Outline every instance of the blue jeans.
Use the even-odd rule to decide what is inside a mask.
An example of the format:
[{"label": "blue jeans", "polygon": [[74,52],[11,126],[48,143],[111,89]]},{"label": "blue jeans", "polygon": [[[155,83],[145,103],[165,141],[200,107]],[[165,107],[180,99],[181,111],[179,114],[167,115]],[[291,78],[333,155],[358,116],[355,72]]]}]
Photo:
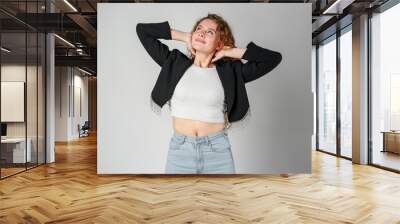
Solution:
[{"label": "blue jeans", "polygon": [[204,136],[187,136],[174,132],[169,144],[169,149],[167,158],[166,171],[167,174],[235,174],[235,169],[234,162],[231,150],[231,145],[226,130],[221,130],[221,131]]}]

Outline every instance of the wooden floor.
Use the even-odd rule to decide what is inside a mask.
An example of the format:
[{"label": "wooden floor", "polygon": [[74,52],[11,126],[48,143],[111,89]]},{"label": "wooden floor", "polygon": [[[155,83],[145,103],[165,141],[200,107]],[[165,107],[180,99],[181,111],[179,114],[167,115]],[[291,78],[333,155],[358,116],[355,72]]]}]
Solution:
[{"label": "wooden floor", "polygon": [[398,154],[390,152],[382,152],[379,150],[374,150],[373,158],[373,162],[376,164],[394,169],[399,170],[400,170],[400,154]]},{"label": "wooden floor", "polygon": [[[9,166],[5,168],[3,166],[1,169],[1,178],[3,178],[16,174],[20,172],[22,172],[28,169],[31,169],[37,166],[36,162],[34,163],[30,163],[28,162],[25,166],[25,163],[21,164],[18,164],[18,167],[11,167]],[[10,165],[14,165],[14,166],[16,165],[12,164]]]},{"label": "wooden floor", "polygon": [[352,223],[400,223],[400,175],[373,167],[353,164],[347,160],[341,159],[319,152],[313,152],[313,174],[290,175],[286,177],[278,175],[237,175],[223,176],[189,175],[182,177],[163,175],[105,175],[100,176],[96,174],[96,137],[90,137],[77,141],[56,145],[56,163],[42,166],[0,181],[0,223],[181,223]]}]

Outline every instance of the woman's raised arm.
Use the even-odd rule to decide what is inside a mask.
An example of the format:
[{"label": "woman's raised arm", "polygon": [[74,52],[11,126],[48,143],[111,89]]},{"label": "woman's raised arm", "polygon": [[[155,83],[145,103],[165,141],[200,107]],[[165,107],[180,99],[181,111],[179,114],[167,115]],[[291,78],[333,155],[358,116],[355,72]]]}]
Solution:
[{"label": "woman's raised arm", "polygon": [[191,33],[185,32],[180,31],[175,29],[171,29],[170,24],[169,26],[168,20],[164,22],[156,23],[138,23],[136,26],[136,31],[139,38],[142,44],[148,53],[153,59],[156,63],[162,66],[168,57],[171,52],[167,45],[163,44],[159,39],[176,40],[185,42],[189,49],[193,50],[191,46]]},{"label": "woman's raised arm", "polygon": [[165,22],[155,23],[138,23],[136,26],[136,31],[139,38],[142,44],[148,53],[153,59],[156,63],[162,66],[169,55],[171,51],[169,50],[168,46],[162,43],[157,39],[162,39],[171,40],[171,32],[169,23],[166,20]]},{"label": "woman's raised arm", "polygon": [[242,48],[236,49],[232,49],[229,54],[229,49],[226,53],[227,56],[239,58],[247,60],[246,64],[241,62],[242,61],[237,61],[235,65],[239,66],[239,70],[245,83],[252,81],[259,78],[268,73],[276,67],[282,60],[282,55],[278,52],[267,49],[259,46],[252,42],[249,42],[245,50],[241,49]]}]

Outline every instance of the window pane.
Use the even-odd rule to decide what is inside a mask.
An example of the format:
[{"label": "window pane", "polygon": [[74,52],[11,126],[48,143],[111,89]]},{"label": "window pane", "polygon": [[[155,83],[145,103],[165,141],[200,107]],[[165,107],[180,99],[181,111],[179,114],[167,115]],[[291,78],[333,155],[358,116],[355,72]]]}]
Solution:
[{"label": "window pane", "polygon": [[319,66],[318,77],[318,101],[319,99],[318,106],[319,117],[318,132],[318,145],[319,149],[333,153],[336,153],[336,41],[334,37],[333,40],[323,45],[318,48],[318,62]]},{"label": "window pane", "polygon": [[341,35],[340,40],[340,70],[341,68],[340,77],[340,105],[341,135],[341,155],[352,158],[352,34],[351,30]]},{"label": "window pane", "polygon": [[26,122],[24,114],[26,111],[25,104],[26,78],[26,32],[19,32],[15,33],[1,33],[1,47],[8,50],[1,50],[1,104],[0,108],[1,112],[1,122],[3,127],[1,145],[1,178],[20,172],[26,169],[25,162],[30,159],[30,144],[26,145]]},{"label": "window pane", "polygon": [[400,95],[400,64],[398,61],[398,52],[400,52],[400,34],[398,31],[398,25],[400,21],[400,4],[399,4],[380,14],[374,15],[372,19],[372,82],[372,109],[371,113],[372,119],[372,163],[398,170],[400,170],[400,132],[390,132],[400,130],[400,113],[399,109]]},{"label": "window pane", "polygon": [[27,100],[26,98],[27,104],[27,140],[30,147],[30,159],[28,160],[27,167],[30,168],[37,165],[37,115],[38,117],[37,110],[37,71],[37,36],[37,32],[28,32],[27,35],[28,42],[27,49],[28,47],[27,68]]}]

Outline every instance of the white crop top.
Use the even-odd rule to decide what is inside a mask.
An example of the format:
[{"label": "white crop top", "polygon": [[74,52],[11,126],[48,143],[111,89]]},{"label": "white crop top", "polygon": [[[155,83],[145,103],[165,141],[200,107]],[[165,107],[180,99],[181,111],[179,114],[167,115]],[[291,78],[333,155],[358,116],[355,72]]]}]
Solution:
[{"label": "white crop top", "polygon": [[225,123],[224,114],[226,107],[224,99],[224,90],[215,66],[211,68],[202,68],[193,64],[192,66],[188,68],[179,81],[175,88],[170,104],[172,116],[182,118],[214,123]]}]

